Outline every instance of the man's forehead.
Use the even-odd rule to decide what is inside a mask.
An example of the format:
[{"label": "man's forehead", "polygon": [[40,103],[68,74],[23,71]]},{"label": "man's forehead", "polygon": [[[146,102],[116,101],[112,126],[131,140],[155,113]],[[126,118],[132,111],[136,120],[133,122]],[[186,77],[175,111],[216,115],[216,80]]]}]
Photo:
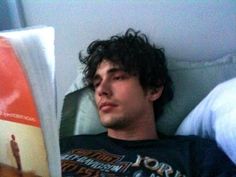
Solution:
[{"label": "man's forehead", "polygon": [[115,63],[105,59],[106,60],[104,60],[98,65],[96,70],[95,75],[100,73],[100,72],[104,73],[103,72],[115,71],[122,70],[121,66]]}]

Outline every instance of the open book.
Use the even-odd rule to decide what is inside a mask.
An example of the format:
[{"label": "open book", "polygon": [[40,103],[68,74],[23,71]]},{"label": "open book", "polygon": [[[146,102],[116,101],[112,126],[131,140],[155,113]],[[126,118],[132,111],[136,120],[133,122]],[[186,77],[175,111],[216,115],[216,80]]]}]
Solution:
[{"label": "open book", "polygon": [[41,27],[0,33],[0,131],[0,177],[14,176],[25,177],[61,177],[60,166],[60,156],[58,130],[58,124],[56,118],[56,105],[55,84],[54,71],[55,67],[54,52],[54,30],[50,27]]}]

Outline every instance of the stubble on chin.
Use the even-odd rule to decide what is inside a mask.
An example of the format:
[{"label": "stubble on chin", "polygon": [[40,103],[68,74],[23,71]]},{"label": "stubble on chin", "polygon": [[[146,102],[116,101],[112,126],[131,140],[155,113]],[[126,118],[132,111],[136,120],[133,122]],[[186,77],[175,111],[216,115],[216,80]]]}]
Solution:
[{"label": "stubble on chin", "polygon": [[[112,117],[108,117],[104,116],[100,118],[100,120],[102,124],[105,128],[114,129],[114,130],[118,129],[122,129],[126,127],[128,122],[124,118]],[[102,116],[101,114],[100,116]]]}]

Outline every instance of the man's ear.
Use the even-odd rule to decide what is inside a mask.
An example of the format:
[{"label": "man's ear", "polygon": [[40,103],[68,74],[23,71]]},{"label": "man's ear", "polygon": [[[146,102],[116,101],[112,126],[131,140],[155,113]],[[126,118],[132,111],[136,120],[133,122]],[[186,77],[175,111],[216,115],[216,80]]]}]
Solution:
[{"label": "man's ear", "polygon": [[153,89],[150,89],[148,94],[148,98],[150,101],[154,101],[158,99],[159,99],[162,94],[164,88],[162,85],[161,87]]}]

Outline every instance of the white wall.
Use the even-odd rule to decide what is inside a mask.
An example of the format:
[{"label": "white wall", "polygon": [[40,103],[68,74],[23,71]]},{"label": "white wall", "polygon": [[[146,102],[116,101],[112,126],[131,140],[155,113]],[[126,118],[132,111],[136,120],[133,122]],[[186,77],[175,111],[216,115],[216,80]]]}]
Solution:
[{"label": "white wall", "polygon": [[195,60],[208,60],[217,58],[231,52],[236,52],[236,1],[232,0],[221,0],[217,1],[213,0],[195,1],[185,0],[174,0],[170,1],[162,0],[144,0],[140,1],[130,0],[53,0],[40,0],[36,1],[30,0],[23,0],[23,6],[25,14],[26,22],[28,26],[39,25],[47,25],[55,27],[56,37],[55,43],[56,65],[56,72],[58,95],[58,107],[60,111],[64,94],[76,76],[79,64],[78,59],[78,52],[81,50],[86,50],[87,45],[94,40],[107,38],[111,35],[123,32],[129,27],[137,28],[150,36],[151,40],[156,43],[161,47],[164,47],[168,58]]}]

